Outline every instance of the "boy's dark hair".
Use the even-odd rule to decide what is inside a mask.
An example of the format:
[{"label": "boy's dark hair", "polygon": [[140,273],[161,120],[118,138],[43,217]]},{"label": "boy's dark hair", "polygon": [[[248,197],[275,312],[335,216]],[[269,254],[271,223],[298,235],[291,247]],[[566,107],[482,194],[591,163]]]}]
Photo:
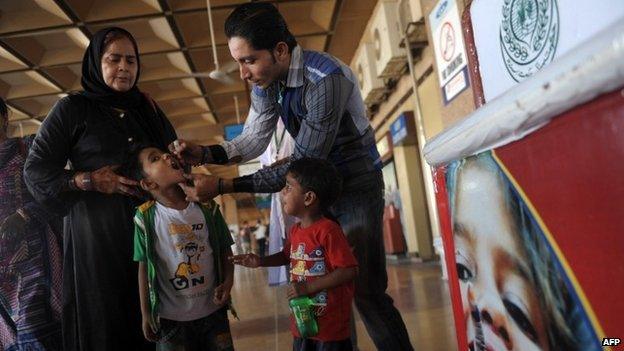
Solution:
[{"label": "boy's dark hair", "polygon": [[147,148],[159,148],[153,144],[143,143],[136,143],[131,146],[126,153],[124,160],[120,169],[120,174],[125,177],[137,181],[139,181],[145,178],[145,174],[143,170],[143,164],[139,158],[140,152]]},{"label": "boy's dark hair", "polygon": [[340,195],[342,188],[342,178],[333,164],[326,160],[314,158],[302,158],[291,162],[287,172],[298,181],[302,188],[306,191],[313,191],[316,195],[319,201],[321,211],[326,212],[329,208],[337,199]]},{"label": "boy's dark hair", "polygon": [[0,129],[5,132],[7,131],[8,127],[8,108],[6,104],[2,98],[0,98]]},{"label": "boy's dark hair", "polygon": [[270,3],[262,2],[253,2],[240,5],[229,15],[225,22],[225,33],[227,38],[238,37],[246,39],[255,50],[273,50],[279,42],[286,42],[291,53],[297,44],[296,39],[290,31],[284,19],[275,6]]}]

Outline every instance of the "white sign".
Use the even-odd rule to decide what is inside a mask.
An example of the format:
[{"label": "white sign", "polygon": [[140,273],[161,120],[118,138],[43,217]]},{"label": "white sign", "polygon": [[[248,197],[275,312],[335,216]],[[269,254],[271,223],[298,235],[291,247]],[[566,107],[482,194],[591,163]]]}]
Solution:
[{"label": "white sign", "polygon": [[[467,72],[466,68],[467,64],[467,58],[462,33],[460,18],[457,3],[453,0],[441,0],[435,7],[429,16],[429,22],[431,26],[437,71],[445,102],[447,103],[468,86]],[[447,87],[448,84],[452,84],[452,87]]]},{"label": "white sign", "polygon": [[473,0],[470,10],[474,36],[485,100],[489,102],[522,81],[531,76],[574,48],[601,30],[618,21],[624,21],[624,0],[530,0]]}]

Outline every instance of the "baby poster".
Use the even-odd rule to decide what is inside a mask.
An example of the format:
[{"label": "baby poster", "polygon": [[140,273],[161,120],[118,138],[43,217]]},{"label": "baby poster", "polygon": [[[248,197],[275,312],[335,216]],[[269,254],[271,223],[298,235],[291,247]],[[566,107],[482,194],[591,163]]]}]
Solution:
[{"label": "baby poster", "polygon": [[624,96],[619,92],[604,95],[557,117],[550,124],[519,141],[467,158],[455,161],[439,169],[436,174],[437,196],[445,245],[447,264],[460,350],[557,350],[574,351],[623,350],[624,325],[624,265],[621,258],[624,251],[624,125]]}]

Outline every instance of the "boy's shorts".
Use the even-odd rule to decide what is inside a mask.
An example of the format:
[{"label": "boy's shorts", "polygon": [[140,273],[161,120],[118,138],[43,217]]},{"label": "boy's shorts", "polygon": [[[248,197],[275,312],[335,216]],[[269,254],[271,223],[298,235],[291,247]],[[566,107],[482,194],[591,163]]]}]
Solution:
[{"label": "boy's shorts", "polygon": [[312,339],[294,338],[293,345],[293,351],[352,351],[353,349],[352,344],[350,339],[346,339],[337,341],[321,341]]},{"label": "boy's shorts", "polygon": [[156,351],[192,351],[199,350],[222,351],[234,351],[227,313],[227,308],[225,307],[207,316],[193,321],[175,321],[161,318],[160,322],[161,328],[158,334],[159,338],[156,347]]}]

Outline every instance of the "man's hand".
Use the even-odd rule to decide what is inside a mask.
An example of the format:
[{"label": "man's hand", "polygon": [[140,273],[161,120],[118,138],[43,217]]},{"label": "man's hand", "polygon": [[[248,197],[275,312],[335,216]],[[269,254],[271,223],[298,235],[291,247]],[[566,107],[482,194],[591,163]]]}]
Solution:
[{"label": "man's hand", "polygon": [[215,288],[214,296],[213,298],[213,302],[218,305],[222,305],[226,304],[229,300],[230,298],[230,294],[232,286],[232,282],[224,282]]},{"label": "man's hand", "polygon": [[292,299],[301,296],[309,295],[308,288],[306,282],[294,282],[289,285],[287,292],[288,299]]},{"label": "man's hand", "polygon": [[218,195],[218,186],[219,178],[214,176],[201,174],[189,174],[184,176],[194,184],[191,186],[180,182],[179,185],[186,194],[186,200],[196,202],[205,202],[212,199]]},{"label": "man's hand", "polygon": [[2,240],[12,240],[13,238],[20,237],[24,236],[26,227],[26,222],[24,218],[17,212],[13,214],[6,217],[0,226],[0,236]]},{"label": "man's hand", "polygon": [[179,139],[171,143],[168,147],[169,151],[176,157],[185,164],[192,165],[197,165],[201,164],[203,155],[203,149],[201,146],[185,140]]},{"label": "man's hand", "polygon": [[157,333],[156,331],[152,329],[151,325],[149,322],[149,317],[145,317],[143,318],[142,319],[142,330],[145,338],[149,341],[154,342],[158,341]]},{"label": "man's hand", "polygon": [[261,259],[258,255],[252,253],[248,254],[236,255],[229,258],[232,262],[233,264],[240,265],[251,268],[255,268],[259,267],[261,263]]}]

